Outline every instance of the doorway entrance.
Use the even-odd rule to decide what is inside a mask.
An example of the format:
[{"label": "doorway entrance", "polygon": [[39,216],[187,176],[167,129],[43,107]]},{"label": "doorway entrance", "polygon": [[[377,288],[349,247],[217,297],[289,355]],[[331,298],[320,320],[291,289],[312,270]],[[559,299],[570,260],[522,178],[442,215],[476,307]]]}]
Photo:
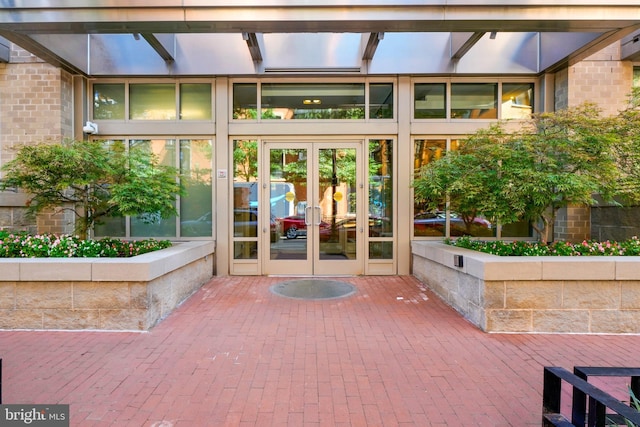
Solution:
[{"label": "doorway entrance", "polygon": [[264,258],[263,273],[271,275],[362,275],[364,268],[365,214],[362,149],[362,143],[356,142],[265,142],[263,152],[264,177],[262,206],[271,206],[263,211],[263,224],[277,222],[277,238],[270,237],[270,233],[264,233],[263,247],[269,248]]}]

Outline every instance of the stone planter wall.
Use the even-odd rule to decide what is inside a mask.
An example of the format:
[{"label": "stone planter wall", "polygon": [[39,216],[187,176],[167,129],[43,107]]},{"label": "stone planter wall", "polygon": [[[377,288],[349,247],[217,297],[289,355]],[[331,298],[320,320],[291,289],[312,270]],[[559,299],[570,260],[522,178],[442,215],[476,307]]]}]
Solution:
[{"label": "stone planter wall", "polygon": [[213,276],[214,242],[190,242],[176,244],[170,248],[130,258],[81,258],[75,259],[47,258],[16,259],[0,258],[0,329],[52,329],[149,330]]},{"label": "stone planter wall", "polygon": [[[491,332],[583,333],[640,333],[640,257],[502,257],[454,247],[437,242],[413,241],[412,246],[413,274],[447,303],[484,331]],[[462,255],[462,267],[454,267],[454,255]]]}]

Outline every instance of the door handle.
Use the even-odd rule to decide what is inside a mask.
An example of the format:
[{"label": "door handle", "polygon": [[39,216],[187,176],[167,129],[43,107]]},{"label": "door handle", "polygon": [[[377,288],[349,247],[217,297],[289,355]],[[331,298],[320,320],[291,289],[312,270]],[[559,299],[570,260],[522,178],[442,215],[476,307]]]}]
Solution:
[{"label": "door handle", "polygon": [[313,208],[318,210],[317,221],[314,225],[319,226],[321,223],[321,217],[322,211],[320,207],[318,206],[316,206]]},{"label": "door handle", "polygon": [[306,226],[307,226],[311,225],[311,221],[309,221],[308,213],[309,209],[312,209],[312,207],[308,206],[306,207],[305,208],[304,221]]}]

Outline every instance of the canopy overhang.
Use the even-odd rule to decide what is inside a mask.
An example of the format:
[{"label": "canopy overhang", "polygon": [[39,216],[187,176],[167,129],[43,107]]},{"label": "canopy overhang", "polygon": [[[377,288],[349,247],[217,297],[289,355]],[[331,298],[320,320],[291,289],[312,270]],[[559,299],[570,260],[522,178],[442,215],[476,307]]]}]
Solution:
[{"label": "canopy overhang", "polygon": [[90,76],[234,75],[239,76],[284,74],[362,74],[373,75],[396,74],[538,74],[551,71],[578,61],[608,45],[624,38],[633,53],[640,26],[640,8],[636,0],[563,0],[349,0],[167,0],[151,2],[146,0],[15,0],[4,3],[0,11],[0,35],[48,62],[74,73]]}]

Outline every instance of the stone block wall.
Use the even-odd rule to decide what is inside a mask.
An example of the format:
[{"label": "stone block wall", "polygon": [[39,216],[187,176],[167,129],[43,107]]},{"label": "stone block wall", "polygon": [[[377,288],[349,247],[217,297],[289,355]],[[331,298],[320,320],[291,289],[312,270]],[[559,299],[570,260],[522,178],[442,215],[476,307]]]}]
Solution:
[{"label": "stone block wall", "polygon": [[591,226],[590,207],[578,206],[569,206],[558,211],[554,228],[554,235],[556,240],[563,240],[571,242],[580,242],[591,238]]},{"label": "stone block wall", "polygon": [[171,248],[123,260],[111,259],[40,259],[17,260],[3,259],[0,267],[5,273],[0,279],[0,329],[121,330],[148,330],[162,320],[213,276],[213,242],[191,242],[177,245]]},{"label": "stone block wall", "polygon": [[[413,259],[413,274],[442,299],[467,319],[484,331],[491,332],[528,333],[589,333],[640,334],[640,259],[636,257],[501,257],[453,247],[438,242],[414,241],[412,245]],[[453,255],[463,255],[463,267],[454,267]]]}]

